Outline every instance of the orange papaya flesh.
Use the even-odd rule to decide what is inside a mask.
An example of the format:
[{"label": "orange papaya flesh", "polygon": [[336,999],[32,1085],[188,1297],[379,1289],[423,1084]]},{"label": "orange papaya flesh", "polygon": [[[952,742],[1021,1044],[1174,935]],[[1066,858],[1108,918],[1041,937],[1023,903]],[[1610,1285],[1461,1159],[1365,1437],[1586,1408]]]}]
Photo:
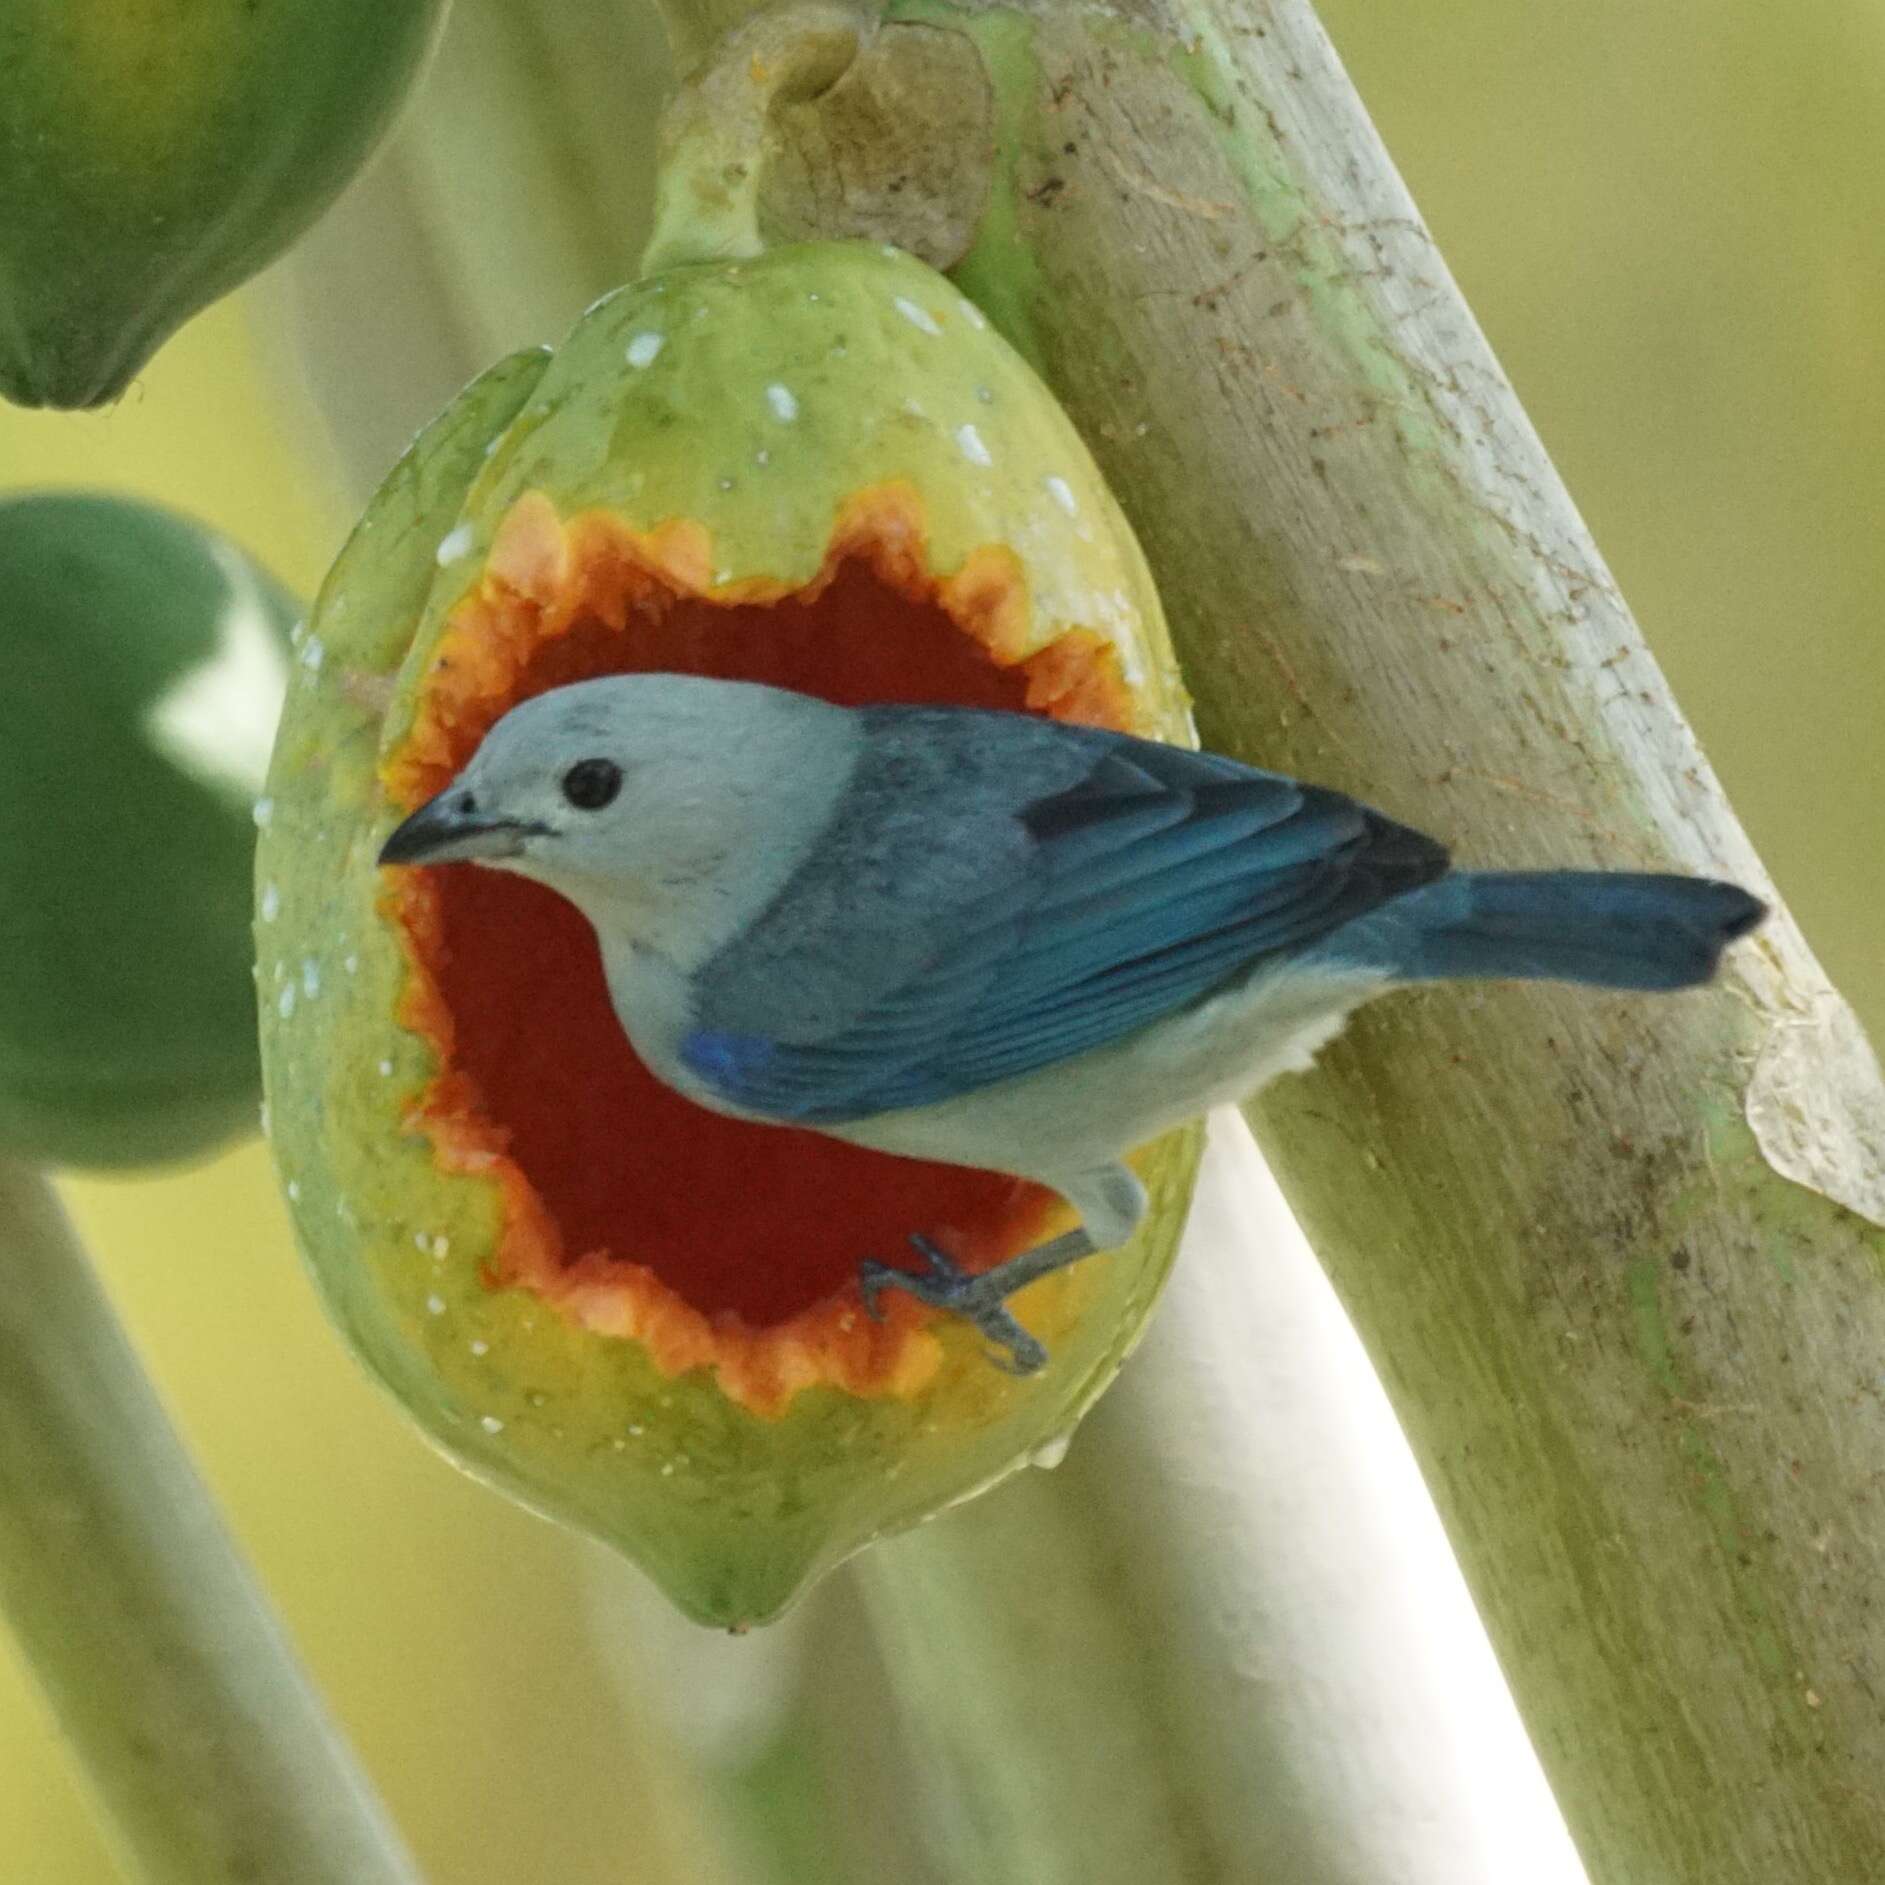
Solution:
[{"label": "orange papaya flesh", "polygon": [[[777,1413],[796,1391],[823,1383],[857,1394],[908,1392],[934,1371],[934,1345],[911,1340],[937,1312],[893,1292],[881,1324],[862,1313],[854,1277],[867,1256],[911,1267],[910,1232],[933,1234],[971,1271],[989,1267],[1051,1234],[1066,1211],[1054,1194],[1004,1175],[883,1155],[814,1133],[718,1117],[664,1087],[635,1058],[610,1007],[592,931],[562,898],[521,877],[463,865],[397,872],[388,900],[412,969],[399,1020],[432,1043],[439,1067],[411,1112],[445,1170],[494,1176],[504,1193],[504,1228],[488,1269],[492,1285],[525,1287],[597,1331],[636,1337],[669,1374],[710,1365],[728,1394],[759,1413]],[[496,718],[523,699],[573,681],[622,672],[675,671],[785,685],[845,704],[949,702],[1036,712],[1128,729],[1135,702],[1110,643],[1077,628],[1024,657],[1003,639],[1021,590],[1012,555],[993,545],[945,582],[924,572],[920,500],[907,486],[861,493],[846,510],[818,576],[801,589],[749,581],[724,592],[689,590],[704,533],[682,524],[651,544],[603,513],[562,521],[539,493],[518,501],[500,528],[482,578],[441,637],[410,734],[383,769],[390,798],[408,810],[446,787]]]}]

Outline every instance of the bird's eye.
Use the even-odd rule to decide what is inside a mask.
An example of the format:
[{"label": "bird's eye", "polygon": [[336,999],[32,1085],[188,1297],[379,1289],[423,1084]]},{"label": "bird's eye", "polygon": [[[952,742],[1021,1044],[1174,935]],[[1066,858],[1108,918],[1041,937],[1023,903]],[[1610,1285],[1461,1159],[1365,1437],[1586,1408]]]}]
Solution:
[{"label": "bird's eye", "polygon": [[622,780],[621,768],[606,759],[589,759],[577,763],[564,774],[561,787],[565,799],[574,807],[584,810],[597,810],[609,804],[618,794]]}]

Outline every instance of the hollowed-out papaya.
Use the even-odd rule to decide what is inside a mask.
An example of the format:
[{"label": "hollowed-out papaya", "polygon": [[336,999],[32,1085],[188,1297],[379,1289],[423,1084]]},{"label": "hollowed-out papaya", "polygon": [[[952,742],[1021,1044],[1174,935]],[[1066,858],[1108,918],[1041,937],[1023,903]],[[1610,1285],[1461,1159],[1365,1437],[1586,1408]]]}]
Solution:
[{"label": "hollowed-out papaya", "polygon": [[947,281],[905,255],[866,244],[820,243],[666,271],[598,302],[556,355],[517,355],[480,379],[417,442],[369,508],[324,587],[281,728],[258,867],[263,1043],[276,1153],[307,1252],[338,1320],[429,1432],[466,1466],[622,1547],[694,1615],[730,1626],[765,1619],[821,1568],[999,1477],[1066,1430],[1110,1378],[1148,1311],[1175,1244],[1196,1145],[1181,1133],[1139,1155],[1155,1208],[1135,1244],[1037,1283],[1015,1305],[1054,1359],[1028,1380],[997,1371],[973,1329],[893,1294],[881,1325],[863,1313],[854,1279],[861,1258],[904,1259],[911,1230],[940,1232],[978,1268],[1051,1231],[1060,1202],[1008,1178],[880,1156],[805,1133],[722,1120],[668,1093],[637,1064],[608,1005],[594,940],[576,913],[538,885],[471,866],[382,871],[374,855],[394,821],[453,777],[495,718],[519,699],[580,677],[657,668],[763,680],[839,699],[979,702],[1183,738],[1187,723],[1154,593],[1133,538],[1078,437],[1028,368]]}]

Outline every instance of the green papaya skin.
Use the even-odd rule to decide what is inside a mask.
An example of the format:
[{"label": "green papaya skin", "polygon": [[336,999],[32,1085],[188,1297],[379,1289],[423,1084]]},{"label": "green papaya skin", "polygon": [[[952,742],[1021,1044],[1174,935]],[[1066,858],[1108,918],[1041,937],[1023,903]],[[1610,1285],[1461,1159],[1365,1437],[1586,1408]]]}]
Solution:
[{"label": "green papaya skin", "polygon": [[[1196,1133],[1172,1134],[1139,1159],[1154,1209],[1134,1244],[1034,1287],[1016,1306],[1053,1355],[1042,1374],[1020,1380],[994,1368],[973,1328],[895,1304],[880,1328],[857,1305],[853,1260],[915,1228],[881,1201],[909,1172],[797,1168],[846,1149],[696,1115],[644,1084],[612,1111],[602,1092],[627,1042],[570,962],[589,948],[548,903],[502,905],[538,887],[470,866],[463,877],[378,867],[379,844],[416,795],[448,773],[497,709],[513,662],[545,658],[564,680],[585,660],[690,666],[876,699],[970,683],[1075,716],[1114,704],[1141,730],[1188,740],[1189,719],[1144,561],[1085,447],[1026,365],[947,281],[908,256],[863,243],[810,243],[744,261],[676,267],[603,298],[555,353],[515,355],[478,381],[418,440],[373,501],[322,588],[280,728],[256,867],[262,1037],[273,1149],[303,1248],[332,1314],[368,1365],[454,1461],[531,1505],[600,1537],[641,1565],[689,1616],[736,1629],[777,1615],[809,1581],[871,1541],[971,1495],[1054,1446],[1111,1379],[1145,1323],[1176,1246],[1196,1155]],[[755,1263],[784,1265],[795,1246],[824,1261],[818,1295],[776,1322],[691,1290],[758,1222]],[[533,1219],[604,1167],[634,1204],[530,1268]],[[549,1120],[495,1111],[483,1130],[461,1088],[539,1054],[525,1094],[557,1093]],[[539,1039],[576,1003],[601,1047],[571,1035],[546,1054]]]},{"label": "green papaya skin", "polygon": [[89,408],[116,398],[159,345],[189,317],[254,274],[311,224],[367,160],[414,82],[445,15],[443,0],[7,0],[0,4],[0,395],[21,405]]},{"label": "green papaya skin", "polygon": [[83,493],[36,493],[0,502],[0,1061],[0,1155],[89,1167],[133,1166],[203,1154],[254,1123],[259,1087],[248,930],[254,795],[286,672],[297,602],[225,538],[143,502]]}]

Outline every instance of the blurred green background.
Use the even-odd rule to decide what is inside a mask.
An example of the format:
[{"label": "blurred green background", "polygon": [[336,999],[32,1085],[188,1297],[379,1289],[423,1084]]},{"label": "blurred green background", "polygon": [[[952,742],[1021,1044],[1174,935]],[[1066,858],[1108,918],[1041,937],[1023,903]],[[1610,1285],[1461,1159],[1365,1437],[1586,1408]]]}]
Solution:
[{"label": "blurred green background", "polygon": [[[1620,579],[1743,817],[1832,975],[1885,1040],[1885,953],[1876,927],[1885,844],[1885,291],[1885,13],[1874,0],[1557,0],[1326,0],[1321,11],[1457,274]],[[188,1175],[66,1188],[133,1333],[311,1666],[438,1885],[701,1880],[673,1810],[680,1783],[649,1724],[619,1705],[583,1599],[589,1552],[451,1472],[393,1415],[327,1331],[297,1264],[263,1154],[252,1145]],[[72,418],[0,410],[0,487],[78,483],[144,494],[202,516],[249,546],[288,584],[310,594],[338,542],[346,507],[305,411],[281,395],[282,298],[266,283],[187,328],[117,410]],[[95,1885],[114,1876],[43,1708],[0,1636],[0,1849],[7,1873],[38,1885]]]}]

